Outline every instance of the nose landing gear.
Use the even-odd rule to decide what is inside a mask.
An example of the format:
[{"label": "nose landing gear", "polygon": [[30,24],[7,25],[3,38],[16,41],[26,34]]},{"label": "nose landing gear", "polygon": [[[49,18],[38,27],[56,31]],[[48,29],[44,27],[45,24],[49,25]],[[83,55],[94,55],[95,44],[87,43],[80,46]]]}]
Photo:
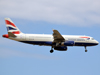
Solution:
[{"label": "nose landing gear", "polygon": [[87,50],[84,51],[87,52]]},{"label": "nose landing gear", "polygon": [[89,51],[86,49],[86,45],[85,47],[85,52]]}]

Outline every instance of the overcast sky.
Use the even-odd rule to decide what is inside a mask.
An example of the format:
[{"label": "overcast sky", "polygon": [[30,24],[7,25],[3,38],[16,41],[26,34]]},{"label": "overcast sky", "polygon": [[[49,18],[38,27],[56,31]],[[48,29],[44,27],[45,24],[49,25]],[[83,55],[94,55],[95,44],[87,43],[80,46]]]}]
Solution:
[{"label": "overcast sky", "polygon": [[68,35],[85,35],[93,37],[95,39],[100,42],[100,0],[0,0],[0,75],[100,75],[100,46],[87,47],[88,52],[86,54],[85,52],[85,48],[83,47],[68,47],[68,51],[56,51],[56,49],[52,55],[50,52],[51,47],[45,46],[39,46],[26,44],[15,41],[8,39],[2,37],[3,34],[7,34],[7,31],[4,19],[5,17],[9,17],[15,24],[23,33],[43,34],[53,34],[52,29],[57,29],[61,34]]},{"label": "overcast sky", "polygon": [[68,25],[81,26],[85,26],[100,25],[100,0],[27,0],[29,1],[25,0],[0,0],[0,16],[3,17],[8,17],[13,18],[24,19],[34,21],[43,21],[51,23]]}]

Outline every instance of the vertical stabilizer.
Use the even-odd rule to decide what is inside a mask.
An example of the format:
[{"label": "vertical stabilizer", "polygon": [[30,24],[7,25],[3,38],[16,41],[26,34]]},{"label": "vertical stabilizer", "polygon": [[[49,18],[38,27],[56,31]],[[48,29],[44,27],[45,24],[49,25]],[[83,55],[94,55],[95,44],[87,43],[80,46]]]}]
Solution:
[{"label": "vertical stabilizer", "polygon": [[11,20],[10,18],[5,18],[6,25],[8,33],[10,32],[14,34],[18,34],[22,33]]}]

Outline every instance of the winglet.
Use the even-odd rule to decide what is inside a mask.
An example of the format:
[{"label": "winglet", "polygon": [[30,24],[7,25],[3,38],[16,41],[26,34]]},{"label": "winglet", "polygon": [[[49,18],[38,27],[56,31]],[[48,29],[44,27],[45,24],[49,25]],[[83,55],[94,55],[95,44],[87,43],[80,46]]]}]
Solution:
[{"label": "winglet", "polygon": [[54,31],[54,29],[51,30]]}]

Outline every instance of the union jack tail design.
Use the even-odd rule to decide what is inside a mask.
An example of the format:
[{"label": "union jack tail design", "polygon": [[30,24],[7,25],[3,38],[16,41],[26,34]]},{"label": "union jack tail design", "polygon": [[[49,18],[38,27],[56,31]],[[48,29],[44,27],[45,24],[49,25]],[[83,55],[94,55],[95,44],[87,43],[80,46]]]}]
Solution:
[{"label": "union jack tail design", "polygon": [[5,18],[6,25],[7,29],[7,31],[13,33],[14,34],[18,34],[22,33],[15,25],[11,20],[10,18]]}]

